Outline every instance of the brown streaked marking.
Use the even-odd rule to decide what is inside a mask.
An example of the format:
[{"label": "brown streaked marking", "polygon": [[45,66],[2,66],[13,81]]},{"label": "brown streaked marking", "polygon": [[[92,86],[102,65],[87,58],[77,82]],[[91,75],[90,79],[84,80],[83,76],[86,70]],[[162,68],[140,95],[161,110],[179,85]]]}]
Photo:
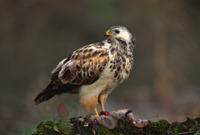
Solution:
[{"label": "brown streaked marking", "polygon": [[85,65],[83,68],[84,73],[85,72],[87,71],[87,67]]},{"label": "brown streaked marking", "polygon": [[94,76],[94,72],[92,71],[90,71],[90,75],[93,76]]},{"label": "brown streaked marking", "polygon": [[79,70],[82,68],[78,65],[76,65],[76,69]]},{"label": "brown streaked marking", "polygon": [[118,76],[119,72],[117,71],[115,71],[114,79],[115,78]]},{"label": "brown streaked marking", "polygon": [[127,55],[127,57],[132,57],[132,55]]},{"label": "brown streaked marking", "polygon": [[112,43],[112,41],[109,37],[107,40],[107,43]]},{"label": "brown streaked marking", "polygon": [[136,40],[134,36],[131,38],[131,40],[133,45],[135,45]]},{"label": "brown streaked marking", "polygon": [[92,49],[87,50],[90,52],[91,52],[94,50]]},{"label": "brown streaked marking", "polygon": [[116,38],[119,43],[123,45],[127,45],[128,44],[124,41],[118,38]]},{"label": "brown streaked marking", "polygon": [[123,64],[123,68],[125,68],[125,64]]},{"label": "brown streaked marking", "polygon": [[117,78],[118,81],[120,78],[120,74]]},{"label": "brown streaked marking", "polygon": [[102,46],[106,43],[100,42],[99,41],[99,45]]},{"label": "brown streaked marking", "polygon": [[129,72],[126,68],[126,73],[129,74]]},{"label": "brown streaked marking", "polygon": [[118,56],[122,56],[121,55],[118,51],[117,54]]},{"label": "brown streaked marking", "polygon": [[117,70],[120,71],[121,67],[120,65],[118,68],[117,66]]},{"label": "brown streaked marking", "polygon": [[117,59],[116,62],[117,63],[121,62],[121,59]]},{"label": "brown streaked marking", "polygon": [[83,72],[83,78],[87,78],[87,73],[85,72]]},{"label": "brown streaked marking", "polygon": [[78,53],[80,53],[84,50],[82,48]]},{"label": "brown streaked marking", "polygon": [[84,54],[83,60],[84,59],[86,59],[90,57],[90,55],[88,54]]},{"label": "brown streaked marking", "polygon": [[122,61],[125,62],[126,62],[126,58],[125,60],[124,56],[121,55]]},{"label": "brown streaked marking", "polygon": [[77,75],[78,78],[82,78],[81,72],[78,72]]},{"label": "brown streaked marking", "polygon": [[83,64],[85,64],[87,61],[88,60],[83,60]]},{"label": "brown streaked marking", "polygon": [[80,49],[79,49],[74,52],[75,53],[79,53]]},{"label": "brown streaked marking", "polygon": [[75,56],[76,55],[72,55],[71,59],[73,59]]},{"label": "brown streaked marking", "polygon": [[64,72],[64,73],[61,77],[63,82],[63,79],[65,81],[69,81],[70,77],[71,79],[72,77],[70,70],[66,69]]},{"label": "brown streaked marking", "polygon": [[76,77],[69,83],[74,84],[80,83],[78,81],[80,80]]},{"label": "brown streaked marking", "polygon": [[101,68],[100,66],[99,71],[102,72],[104,68],[102,66]]},{"label": "brown streaked marking", "polygon": [[106,60],[105,58],[102,62],[102,66],[106,66],[107,62],[106,64]]},{"label": "brown streaked marking", "polygon": [[98,54],[98,53],[97,49],[93,54],[92,52],[92,56],[94,56]]},{"label": "brown streaked marking", "polygon": [[99,63],[98,67],[99,69],[101,65],[100,64],[99,62],[98,65]]},{"label": "brown streaked marking", "polygon": [[98,56],[101,57],[105,55],[102,53]]},{"label": "brown streaked marking", "polygon": [[108,53],[106,52],[101,54],[100,53],[100,57],[102,57],[106,55],[108,55]]},{"label": "brown streaked marking", "polygon": [[104,59],[105,63],[107,63],[107,59]]},{"label": "brown streaked marking", "polygon": [[75,59],[77,59],[79,55],[78,53],[75,57]]},{"label": "brown streaked marking", "polygon": [[111,51],[112,55],[113,53],[115,49],[116,48],[112,48]]},{"label": "brown streaked marking", "polygon": [[87,49],[86,49],[82,52],[85,53],[89,50]]}]

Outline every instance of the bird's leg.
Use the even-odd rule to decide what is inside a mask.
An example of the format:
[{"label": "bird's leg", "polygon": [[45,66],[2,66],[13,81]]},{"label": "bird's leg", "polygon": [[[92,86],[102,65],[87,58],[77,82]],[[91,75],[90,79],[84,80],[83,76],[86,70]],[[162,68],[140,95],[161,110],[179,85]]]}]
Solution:
[{"label": "bird's leg", "polygon": [[104,104],[106,99],[108,95],[109,94],[102,94],[104,95],[99,95],[99,102],[101,105],[102,110],[100,114],[107,115],[110,113],[107,111],[105,111]]},{"label": "bird's leg", "polygon": [[94,110],[95,115],[99,115],[98,114],[96,106],[93,110]]},{"label": "bird's leg", "polygon": [[105,103],[101,100],[100,99],[100,103],[101,105],[102,111],[105,111],[104,104]]}]

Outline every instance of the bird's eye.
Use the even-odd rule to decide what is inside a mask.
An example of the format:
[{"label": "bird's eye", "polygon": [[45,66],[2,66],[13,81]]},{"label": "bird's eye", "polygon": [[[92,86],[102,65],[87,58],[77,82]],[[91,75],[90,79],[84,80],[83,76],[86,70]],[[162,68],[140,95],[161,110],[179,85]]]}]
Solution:
[{"label": "bird's eye", "polygon": [[116,32],[117,34],[121,32],[119,30],[115,30],[115,34]]}]

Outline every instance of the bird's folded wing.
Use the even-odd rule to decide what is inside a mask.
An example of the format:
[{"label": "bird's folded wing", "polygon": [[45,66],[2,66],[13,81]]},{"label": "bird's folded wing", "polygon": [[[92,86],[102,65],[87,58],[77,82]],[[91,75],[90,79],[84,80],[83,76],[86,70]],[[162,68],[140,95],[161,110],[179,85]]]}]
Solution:
[{"label": "bird's folded wing", "polygon": [[94,44],[90,44],[92,45],[89,45],[79,49],[67,58],[61,61],[57,66],[52,72],[51,81],[53,81],[55,84],[60,85],[66,84],[68,83],[74,85],[85,85],[94,83],[99,77],[102,72],[108,64],[109,59],[109,55],[107,51],[108,49],[103,46],[97,46]]}]

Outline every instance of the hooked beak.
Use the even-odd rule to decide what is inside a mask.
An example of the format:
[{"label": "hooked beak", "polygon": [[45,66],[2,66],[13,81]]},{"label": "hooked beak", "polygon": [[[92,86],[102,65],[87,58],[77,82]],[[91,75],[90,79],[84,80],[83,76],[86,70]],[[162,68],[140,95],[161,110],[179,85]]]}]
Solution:
[{"label": "hooked beak", "polygon": [[104,37],[106,36],[108,36],[106,37],[115,36],[111,34],[110,31],[111,30],[107,30],[105,34],[104,33]]}]

